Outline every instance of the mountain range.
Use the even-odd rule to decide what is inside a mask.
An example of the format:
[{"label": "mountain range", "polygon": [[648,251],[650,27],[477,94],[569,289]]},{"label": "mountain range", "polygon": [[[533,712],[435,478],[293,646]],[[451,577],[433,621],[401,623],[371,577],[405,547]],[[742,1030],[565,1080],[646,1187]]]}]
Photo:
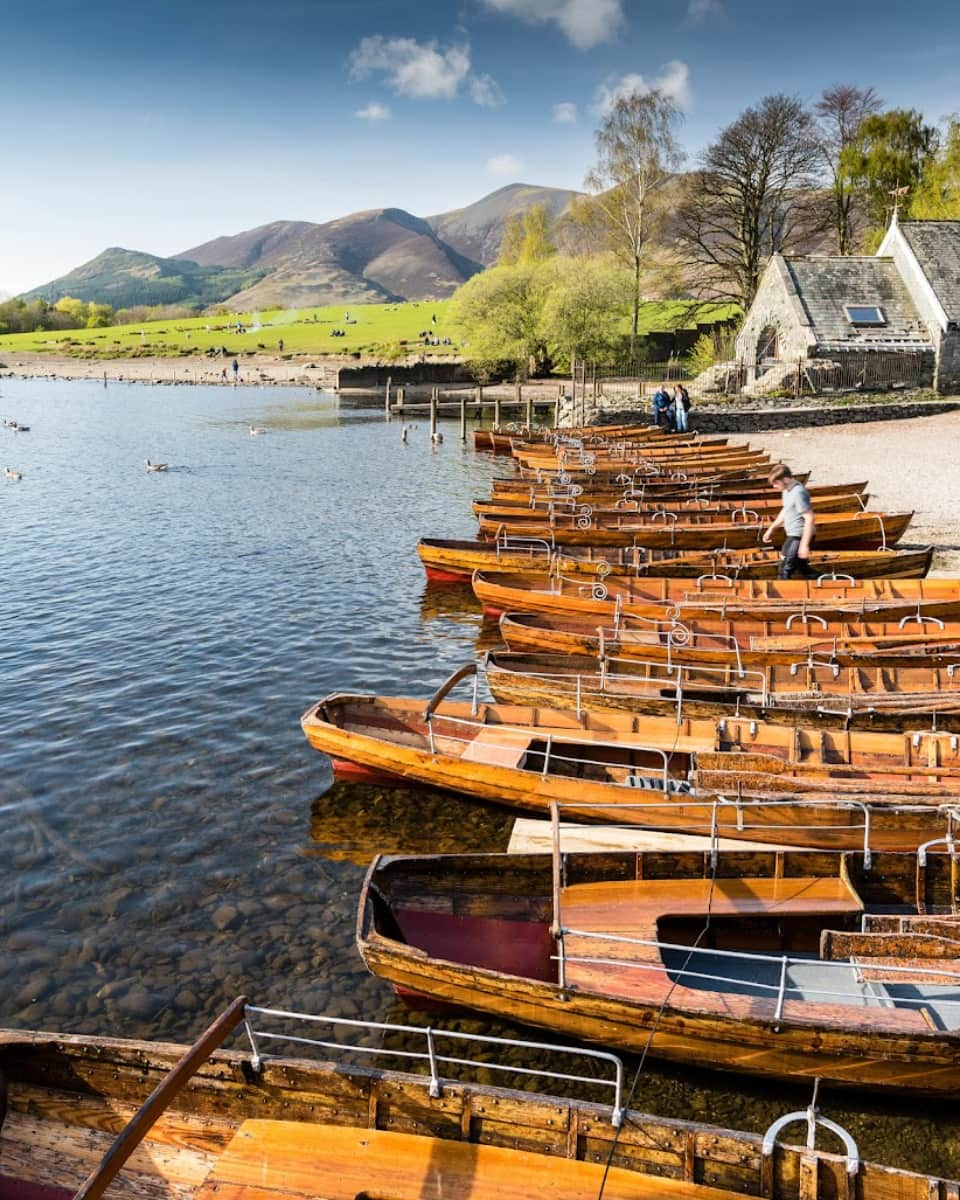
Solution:
[{"label": "mountain range", "polygon": [[327,222],[278,221],[233,235],[223,236],[166,258],[114,246],[63,276],[24,294],[29,299],[43,298],[53,303],[65,296],[120,306],[182,303],[206,306],[225,302],[234,310],[247,310],[442,298],[495,261],[507,219],[542,203],[554,219],[563,215],[578,192],[513,183],[461,209],[422,219],[398,208],[370,209]]}]

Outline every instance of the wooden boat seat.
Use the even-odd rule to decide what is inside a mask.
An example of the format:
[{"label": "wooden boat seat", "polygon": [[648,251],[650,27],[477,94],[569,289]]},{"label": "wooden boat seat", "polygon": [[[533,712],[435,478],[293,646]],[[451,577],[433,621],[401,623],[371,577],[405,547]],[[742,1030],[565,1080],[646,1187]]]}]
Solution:
[{"label": "wooden boat seat", "polygon": [[[622,942],[568,933],[564,937],[567,984],[589,990],[601,989],[623,995],[656,999],[666,994],[672,983],[657,945],[660,919],[667,917],[699,916],[818,915],[861,914],[863,902],[846,880],[836,877],[748,878],[720,878],[712,885],[710,879],[615,881],[574,885],[561,890],[561,914],[564,927],[584,933],[635,938],[638,942]],[[617,960],[625,966],[569,961],[576,958]],[[630,963],[642,963],[644,968],[631,967]]]},{"label": "wooden boat seat", "polygon": [[461,758],[464,761],[481,763],[489,765],[516,768],[520,765],[529,747],[531,736],[528,732],[487,728],[464,748]]},{"label": "wooden boat seat", "polygon": [[[264,1120],[246,1120],[196,1195],[196,1200],[352,1200],[362,1196],[406,1200],[420,1200],[427,1196],[441,1196],[446,1200],[527,1200],[539,1196],[562,1196],[564,1200],[597,1200],[604,1164],[564,1159],[529,1152],[400,1133],[337,1126]],[[735,1192],[656,1176],[649,1176],[615,1167],[610,1170],[603,1193],[607,1200],[639,1200],[672,1197],[694,1200],[734,1200]]]}]

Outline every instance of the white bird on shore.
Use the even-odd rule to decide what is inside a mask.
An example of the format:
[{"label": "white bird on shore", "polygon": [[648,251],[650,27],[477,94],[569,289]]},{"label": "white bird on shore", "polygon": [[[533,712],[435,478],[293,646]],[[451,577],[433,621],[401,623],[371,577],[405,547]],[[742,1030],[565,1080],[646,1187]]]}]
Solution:
[{"label": "white bird on shore", "polygon": [[149,472],[164,472],[168,470],[168,463],[153,463],[149,458],[145,460],[146,464],[146,470]]},{"label": "white bird on shore", "polygon": [[22,479],[22,473],[9,467],[5,467],[4,472],[4,477],[8,480],[18,481]]},{"label": "white bird on shore", "polygon": [[249,436],[258,436],[266,434],[268,432],[265,428],[257,427],[250,425],[249,428]]}]

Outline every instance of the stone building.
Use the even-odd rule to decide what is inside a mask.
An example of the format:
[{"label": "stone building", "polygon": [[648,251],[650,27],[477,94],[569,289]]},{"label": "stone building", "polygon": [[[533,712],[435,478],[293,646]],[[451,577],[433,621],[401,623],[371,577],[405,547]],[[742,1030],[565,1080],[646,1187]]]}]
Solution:
[{"label": "stone building", "polygon": [[822,373],[853,363],[870,363],[871,357],[882,355],[891,380],[934,386],[941,392],[960,393],[960,221],[900,221],[895,217],[875,257],[772,256],[762,276],[756,296],[737,339],[737,359],[746,366],[748,390],[773,390],[799,369]]}]

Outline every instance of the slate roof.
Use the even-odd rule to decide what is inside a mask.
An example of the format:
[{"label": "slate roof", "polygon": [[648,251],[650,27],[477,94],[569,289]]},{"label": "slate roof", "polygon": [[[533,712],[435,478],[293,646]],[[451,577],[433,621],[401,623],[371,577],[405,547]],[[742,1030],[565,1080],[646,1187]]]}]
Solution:
[{"label": "slate roof", "polygon": [[950,322],[960,322],[960,221],[940,220],[900,221],[900,230],[913,252],[923,272],[940,302]]},{"label": "slate roof", "polygon": [[[826,348],[864,349],[898,347],[917,348],[930,346],[930,338],[913,301],[892,259],[872,257],[811,257],[786,257],[785,263],[797,294],[807,314],[819,346]],[[878,305],[882,310],[887,323],[881,326],[855,326],[848,320],[845,310],[846,305]]]}]

